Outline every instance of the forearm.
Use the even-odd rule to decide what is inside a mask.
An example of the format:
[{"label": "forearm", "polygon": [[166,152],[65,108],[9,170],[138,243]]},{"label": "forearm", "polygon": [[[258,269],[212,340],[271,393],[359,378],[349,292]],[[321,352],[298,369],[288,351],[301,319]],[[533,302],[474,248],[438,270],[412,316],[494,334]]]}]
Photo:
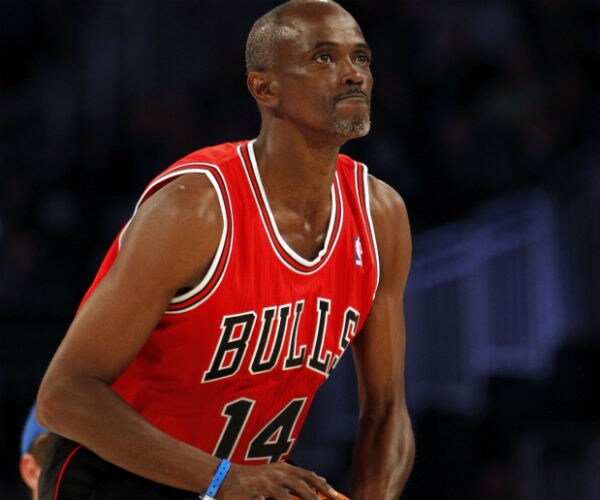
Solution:
[{"label": "forearm", "polygon": [[108,461],[131,472],[170,486],[197,492],[205,491],[218,465],[217,459],[164,433],[152,425],[128,405],[104,382],[90,377],[68,382],[57,380],[42,384],[38,400],[38,414],[42,424],[52,431],[80,443]]},{"label": "forearm", "polygon": [[364,416],[361,420],[353,456],[353,469],[352,474],[353,492],[352,496],[353,500],[394,500],[398,499],[411,472],[414,460],[414,439],[410,419],[405,407],[399,410],[392,408],[379,418]]}]

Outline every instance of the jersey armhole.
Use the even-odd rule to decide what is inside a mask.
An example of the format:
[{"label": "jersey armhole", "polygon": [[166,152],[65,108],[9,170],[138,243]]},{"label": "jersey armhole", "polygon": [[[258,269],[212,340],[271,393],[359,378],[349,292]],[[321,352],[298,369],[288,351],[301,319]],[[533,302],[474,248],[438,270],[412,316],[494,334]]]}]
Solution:
[{"label": "jersey armhole", "polygon": [[376,269],[376,282],[373,294],[373,299],[377,292],[380,280],[380,260],[377,243],[377,240],[371,213],[371,205],[368,169],[366,165],[356,162],[356,186],[358,197],[361,203],[362,212],[367,224],[370,237],[370,242],[375,259]]},{"label": "jersey armhole", "polygon": [[219,205],[223,219],[223,228],[218,247],[206,273],[196,286],[182,290],[172,298],[170,304],[165,311],[166,314],[176,314],[188,311],[196,307],[205,300],[215,291],[223,276],[230,256],[233,236],[233,221],[231,205],[227,187],[224,177],[216,165],[200,163],[188,163],[180,166],[176,169],[158,178],[149,185],[136,205],[133,215],[124,227],[119,236],[119,249],[124,234],[140,206],[145,201],[158,190],[182,175],[193,173],[205,175],[212,185],[217,195]]}]

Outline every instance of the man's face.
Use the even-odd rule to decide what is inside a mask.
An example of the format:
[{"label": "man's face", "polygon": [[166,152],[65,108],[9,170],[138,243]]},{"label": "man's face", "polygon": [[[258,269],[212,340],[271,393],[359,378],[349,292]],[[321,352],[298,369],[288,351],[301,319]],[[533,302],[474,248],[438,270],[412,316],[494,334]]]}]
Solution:
[{"label": "man's face", "polygon": [[349,139],[366,135],[370,127],[370,105],[372,85],[372,77],[370,69],[371,52],[358,25],[350,15],[338,7],[328,4],[308,4],[292,11],[284,16],[286,35],[280,47],[279,61],[274,69],[275,77],[279,84],[279,104],[275,111],[280,118],[290,121],[299,127],[339,138],[342,143]]}]

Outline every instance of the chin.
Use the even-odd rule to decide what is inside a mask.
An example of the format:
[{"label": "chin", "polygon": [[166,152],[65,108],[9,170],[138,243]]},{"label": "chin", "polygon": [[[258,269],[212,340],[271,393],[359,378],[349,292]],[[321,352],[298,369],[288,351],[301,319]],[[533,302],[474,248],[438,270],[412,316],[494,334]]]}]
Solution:
[{"label": "chin", "polygon": [[371,126],[371,122],[369,118],[359,117],[353,118],[340,118],[336,119],[332,127],[336,135],[347,140],[363,137],[369,133]]}]

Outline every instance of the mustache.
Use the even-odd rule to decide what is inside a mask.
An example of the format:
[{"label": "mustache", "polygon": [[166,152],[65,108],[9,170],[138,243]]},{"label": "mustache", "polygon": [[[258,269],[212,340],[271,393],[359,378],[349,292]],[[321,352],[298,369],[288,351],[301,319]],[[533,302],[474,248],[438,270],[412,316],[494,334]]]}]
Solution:
[{"label": "mustache", "polygon": [[367,103],[370,103],[370,99],[366,92],[359,87],[354,87],[349,90],[343,93],[337,94],[333,97],[333,101],[336,102],[345,98],[354,97],[360,97],[364,98]]}]

